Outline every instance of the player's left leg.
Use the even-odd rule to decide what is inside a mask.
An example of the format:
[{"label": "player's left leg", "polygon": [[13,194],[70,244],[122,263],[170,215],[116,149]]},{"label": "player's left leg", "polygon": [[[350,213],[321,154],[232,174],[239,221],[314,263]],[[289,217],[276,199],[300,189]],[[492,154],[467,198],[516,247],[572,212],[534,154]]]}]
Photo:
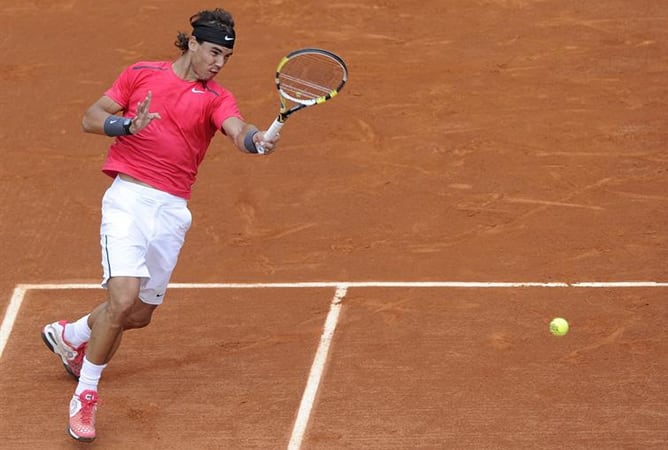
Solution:
[{"label": "player's left leg", "polygon": [[[41,332],[42,339],[46,346],[55,354],[60,357],[62,363],[66,371],[77,380],[79,379],[81,368],[87,345],[88,338],[76,342],[72,337],[68,339],[67,332],[74,324],[69,323],[65,320],[60,320],[44,326]],[[86,315],[82,320],[86,322],[88,317]],[[88,336],[90,335],[90,329],[88,329]]]}]

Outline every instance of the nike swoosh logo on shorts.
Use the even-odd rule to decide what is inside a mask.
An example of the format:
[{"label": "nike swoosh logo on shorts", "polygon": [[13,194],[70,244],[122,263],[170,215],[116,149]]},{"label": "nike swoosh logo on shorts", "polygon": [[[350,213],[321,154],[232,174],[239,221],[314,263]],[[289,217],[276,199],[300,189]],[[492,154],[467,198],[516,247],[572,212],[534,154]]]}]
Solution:
[{"label": "nike swoosh logo on shorts", "polygon": [[231,38],[227,36],[226,36],[223,38],[227,41],[231,41],[235,39],[233,37]]},{"label": "nike swoosh logo on shorts", "polygon": [[201,94],[206,92],[202,90],[198,90],[194,87],[190,90],[194,93]]}]

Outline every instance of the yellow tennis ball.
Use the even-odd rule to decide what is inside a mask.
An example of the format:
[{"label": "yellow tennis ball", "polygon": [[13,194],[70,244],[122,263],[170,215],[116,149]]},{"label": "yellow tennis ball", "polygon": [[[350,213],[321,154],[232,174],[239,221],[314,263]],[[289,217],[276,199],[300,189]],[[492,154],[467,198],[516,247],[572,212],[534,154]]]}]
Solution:
[{"label": "yellow tennis ball", "polygon": [[569,324],[564,318],[558,317],[553,319],[550,323],[549,328],[551,333],[556,336],[563,336],[567,334],[569,330]]}]

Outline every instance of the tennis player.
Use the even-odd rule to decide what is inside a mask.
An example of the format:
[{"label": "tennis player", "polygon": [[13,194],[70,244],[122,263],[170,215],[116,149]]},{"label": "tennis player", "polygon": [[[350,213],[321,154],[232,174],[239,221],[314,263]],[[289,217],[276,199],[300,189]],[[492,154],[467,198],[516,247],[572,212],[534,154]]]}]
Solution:
[{"label": "tennis player", "polygon": [[41,335],[48,348],[59,356],[66,370],[79,381],[70,403],[68,433],[75,440],[90,442],[96,438],[95,422],[98,400],[98,383],[105,368],[120,345],[125,330],[145,327],[150,323],[153,312],[164,300],[168,284],[192,219],[187,204],[197,173],[211,140],[219,129],[243,152],[256,153],[259,144],[271,152],[278,139],[264,140],[264,132],[244,121],[232,93],[213,80],[232,55],[236,39],[233,19],[230,13],[222,9],[200,11],[190,18],[192,34],[178,33],[175,45],[183,52],[175,61],[139,62],[125,69],[106,92],[85,113],[82,121],[83,131],[115,137],[101,170],[114,179],[102,199],[101,240],[103,275],[102,286],[107,289],[107,299],[88,314],[71,323],[63,320],[46,325]]}]

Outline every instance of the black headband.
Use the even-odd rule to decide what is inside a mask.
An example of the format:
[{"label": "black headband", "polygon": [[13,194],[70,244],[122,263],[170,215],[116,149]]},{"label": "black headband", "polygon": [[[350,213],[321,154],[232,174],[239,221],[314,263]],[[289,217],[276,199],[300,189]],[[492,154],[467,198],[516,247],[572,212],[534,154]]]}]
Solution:
[{"label": "black headband", "polygon": [[224,47],[229,49],[233,49],[235,41],[235,33],[233,29],[228,27],[220,28],[206,24],[193,24],[193,36],[202,41],[210,42]]}]

